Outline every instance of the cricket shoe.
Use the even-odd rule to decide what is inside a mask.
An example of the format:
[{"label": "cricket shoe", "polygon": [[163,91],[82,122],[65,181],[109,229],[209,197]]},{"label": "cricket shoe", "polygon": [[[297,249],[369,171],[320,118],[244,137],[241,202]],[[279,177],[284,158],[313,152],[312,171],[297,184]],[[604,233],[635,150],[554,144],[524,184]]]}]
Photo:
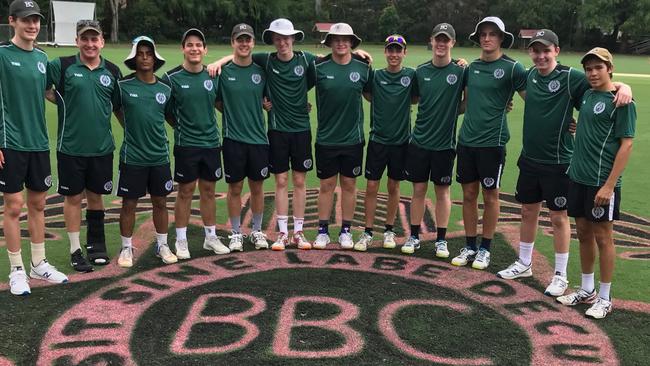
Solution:
[{"label": "cricket shoe", "polygon": [[231,252],[238,251],[243,251],[243,234],[239,233],[233,233],[228,237],[230,240],[228,247]]},{"label": "cricket shoe", "polygon": [[585,315],[596,319],[601,319],[606,317],[608,313],[612,312],[612,302],[599,297],[596,301],[585,313]]},{"label": "cricket shoe", "polygon": [[252,231],[250,236],[251,240],[255,247],[255,249],[268,249],[269,245],[267,239],[266,234],[261,231]]},{"label": "cricket shoe", "polygon": [[509,279],[507,280],[526,277],[530,277],[533,275],[532,270],[532,266],[530,265],[526,266],[517,260],[513,263],[507,268],[498,272],[497,277],[504,279]]},{"label": "cricket shoe", "polygon": [[271,249],[275,251],[280,251],[285,250],[286,246],[288,246],[289,242],[288,235],[289,234],[281,232],[277,234],[277,238],[275,242],[272,244]]},{"label": "cricket shoe", "polygon": [[372,239],[373,239],[372,235],[371,235],[364,231],[358,241],[354,245],[353,249],[357,251],[367,251],[368,246],[372,243]]},{"label": "cricket shoe", "polygon": [[55,267],[48,263],[47,259],[42,259],[39,264],[34,267],[33,263],[30,271],[30,277],[34,279],[38,279],[47,281],[51,283],[55,283],[59,284],[68,282],[68,277],[64,274],[56,269]]},{"label": "cricket shoe", "polygon": [[569,306],[574,306],[580,304],[591,304],[596,301],[598,296],[595,290],[590,293],[582,289],[580,289],[568,295],[561,296],[556,298],[556,301],[564,305]]},{"label": "cricket shoe", "polygon": [[484,270],[485,269],[489,266],[490,262],[490,258],[491,254],[488,250],[484,248],[480,248],[472,264],[472,268],[480,270]]},{"label": "cricket shoe", "polygon": [[303,232],[301,231],[296,231],[298,232],[294,232],[292,239],[293,243],[299,248],[297,249],[308,250],[312,248],[312,247],[311,243],[306,239]]},{"label": "cricket shoe", "polygon": [[450,254],[448,250],[447,243],[448,245],[447,241],[443,240],[440,240],[435,242],[435,253],[436,257],[443,258],[448,258]]},{"label": "cricket shoe", "polygon": [[401,252],[407,254],[413,254],[416,250],[420,248],[420,241],[419,239],[412,236],[408,236],[410,237],[406,241],[401,248]]},{"label": "cricket shoe", "polygon": [[206,250],[211,250],[216,254],[221,255],[230,253],[230,249],[222,243],[218,236],[214,235],[209,235],[204,238],[203,248]]},{"label": "cricket shoe", "polygon": [[83,273],[93,272],[94,268],[83,255],[81,249],[77,249],[74,253],[71,254],[71,265],[75,271]]},{"label": "cricket shoe", "polygon": [[11,294],[20,296],[29,295],[31,291],[29,284],[29,279],[25,271],[22,267],[13,267],[9,275],[9,279],[10,289]]},{"label": "cricket shoe", "polygon": [[330,238],[328,234],[324,233],[319,233],[316,238],[312,246],[315,249],[325,249],[326,247],[330,242]]},{"label": "cricket shoe", "polygon": [[178,257],[177,256],[173,254],[168,245],[164,244],[160,244],[156,246],[156,256],[157,256],[162,259],[163,263],[166,264],[170,264],[177,263],[178,259]]},{"label": "cricket shoe", "polygon": [[568,287],[568,280],[564,277],[556,274],[552,279],[551,283],[549,284],[544,293],[549,296],[553,296],[555,297],[562,296],[565,292]]},{"label": "cricket shoe", "polygon": [[176,253],[176,257],[183,260],[186,259],[190,259],[191,257],[188,246],[188,242],[186,238],[181,240],[176,240],[175,245]]},{"label": "cricket shoe", "polygon": [[354,246],[353,237],[351,233],[349,232],[341,232],[338,240],[340,245],[342,249],[352,249]]},{"label": "cricket shoe", "polygon": [[470,261],[474,261],[475,257],[476,257],[477,251],[473,250],[469,247],[465,247],[461,249],[460,254],[452,259],[451,264],[457,266],[463,266],[467,265]]},{"label": "cricket shoe", "polygon": [[397,235],[392,230],[388,230],[384,232],[383,237],[383,248],[388,249],[392,249],[396,247],[395,236]]},{"label": "cricket shoe", "polygon": [[124,268],[129,268],[133,266],[133,248],[131,247],[122,247],[120,254],[118,258],[118,266]]}]

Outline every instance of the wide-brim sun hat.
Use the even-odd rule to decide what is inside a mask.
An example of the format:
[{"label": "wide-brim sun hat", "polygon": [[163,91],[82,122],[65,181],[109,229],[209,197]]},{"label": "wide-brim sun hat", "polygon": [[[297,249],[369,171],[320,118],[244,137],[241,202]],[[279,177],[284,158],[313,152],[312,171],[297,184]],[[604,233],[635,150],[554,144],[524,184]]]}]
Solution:
[{"label": "wide-brim sun hat", "polygon": [[263,42],[268,45],[272,45],[273,43],[272,37],[273,33],[285,36],[295,36],[295,41],[299,42],[304,39],[304,35],[303,31],[298,30],[294,29],[292,22],[287,19],[283,18],[279,18],[272,21],[268,29],[265,29],[262,34]]},{"label": "wide-brim sun hat", "polygon": [[514,43],[514,37],[512,33],[506,31],[504,22],[499,18],[495,16],[490,16],[483,18],[480,22],[476,24],[474,32],[469,36],[469,39],[478,45],[480,45],[480,36],[478,32],[479,28],[482,24],[489,23],[496,25],[498,29],[502,32],[503,36],[503,40],[501,44],[501,48],[511,48]]},{"label": "wide-brim sun hat", "polygon": [[331,46],[331,37],[336,35],[341,36],[350,36],[352,43],[352,49],[357,48],[362,41],[358,36],[354,34],[354,32],[352,28],[349,24],[345,23],[337,23],[332,25],[324,40],[321,43],[329,47]]},{"label": "wide-brim sun hat", "polygon": [[145,43],[151,46],[154,52],[155,61],[154,64],[154,72],[164,65],[165,60],[157,51],[155,43],[150,37],[144,36],[139,36],[133,40],[132,45],[131,51],[124,61],[124,63],[128,68],[132,70],[136,70],[136,65],[135,60],[138,44]]}]

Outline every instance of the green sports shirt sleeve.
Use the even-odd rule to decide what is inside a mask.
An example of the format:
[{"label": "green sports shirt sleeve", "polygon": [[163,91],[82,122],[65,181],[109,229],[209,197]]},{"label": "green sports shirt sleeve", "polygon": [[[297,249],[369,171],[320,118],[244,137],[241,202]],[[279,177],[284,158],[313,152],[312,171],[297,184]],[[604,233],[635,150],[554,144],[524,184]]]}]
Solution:
[{"label": "green sports shirt sleeve", "polygon": [[488,62],[476,60],[469,64],[466,71],[467,105],[459,135],[459,143],[466,146],[477,147],[488,147],[505,146],[510,137],[507,121],[507,106],[516,91],[524,90],[526,83],[526,71],[522,64],[505,55],[494,61]]},{"label": "green sports shirt sleeve", "polygon": [[49,144],[45,116],[45,92],[48,80],[47,75],[47,68],[48,60],[45,52],[37,48],[30,51],[23,50],[10,42],[0,43],[0,147],[20,151],[49,151]]},{"label": "green sports shirt sleeve", "polygon": [[[584,95],[582,100],[575,140],[575,150],[570,165],[568,174],[571,180],[589,186],[599,187],[603,185],[609,176],[619,149],[621,138],[633,138],[635,133],[636,113],[636,106],[634,102],[626,106],[616,108],[613,102],[614,93],[589,90]],[[621,186],[621,177],[619,177],[616,186]]]},{"label": "green sports shirt sleeve", "polygon": [[218,86],[218,77],[211,78],[205,68],[197,73],[190,72],[179,66],[163,74],[163,81],[171,87],[171,99],[169,105],[170,114],[174,116],[176,123],[174,127],[174,146],[208,148],[213,148],[221,146],[215,106]]},{"label": "green sports shirt sleeve", "polygon": [[370,125],[370,140],[379,143],[387,145],[402,145],[409,139],[411,120],[411,101],[413,82],[415,75],[415,69],[405,67],[395,74],[383,69],[371,72],[371,80],[368,84],[372,89],[372,94],[370,108],[371,112]]},{"label": "green sports shirt sleeve", "polygon": [[349,146],[365,143],[363,126],[364,118],[362,99],[362,92],[370,89],[371,69],[367,62],[354,58],[347,65],[341,65],[334,62],[329,55],[315,63],[315,82],[318,123],[316,143],[329,146]]}]

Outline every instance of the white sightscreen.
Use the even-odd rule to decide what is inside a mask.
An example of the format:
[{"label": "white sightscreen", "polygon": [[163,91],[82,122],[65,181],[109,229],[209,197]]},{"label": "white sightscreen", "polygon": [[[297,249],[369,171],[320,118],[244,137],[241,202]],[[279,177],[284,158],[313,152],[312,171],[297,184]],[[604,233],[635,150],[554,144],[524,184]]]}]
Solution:
[{"label": "white sightscreen", "polygon": [[51,1],[51,5],[53,10],[54,36],[53,43],[60,45],[74,45],[76,36],[76,24],[78,20],[87,19],[94,19],[95,9],[95,3],[83,2],[57,1]]}]

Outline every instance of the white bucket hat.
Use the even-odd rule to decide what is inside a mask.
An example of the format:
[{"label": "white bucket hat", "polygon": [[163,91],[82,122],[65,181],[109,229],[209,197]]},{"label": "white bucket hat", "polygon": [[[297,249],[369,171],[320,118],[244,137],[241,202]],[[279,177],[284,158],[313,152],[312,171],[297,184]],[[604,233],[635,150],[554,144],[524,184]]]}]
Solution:
[{"label": "white bucket hat", "polygon": [[292,22],[287,19],[283,18],[279,18],[272,21],[268,29],[265,29],[262,34],[262,37],[265,44],[269,45],[273,44],[272,38],[272,34],[275,33],[286,36],[295,36],[295,40],[299,42],[303,40],[304,36],[303,32],[299,30],[295,30]]},{"label": "white bucket hat", "polygon": [[502,48],[511,48],[514,42],[514,37],[512,33],[506,31],[504,22],[499,18],[495,16],[489,16],[484,18],[476,25],[475,30],[469,37],[470,40],[479,45],[480,45],[480,41],[479,37],[478,30],[481,25],[485,23],[491,23],[497,26],[499,30],[503,33],[503,40],[501,44]]},{"label": "white bucket hat", "polygon": [[337,23],[332,25],[324,40],[320,43],[327,45],[326,46],[330,47],[330,36],[337,35],[346,36],[350,36],[352,40],[352,49],[358,47],[362,40],[357,36],[354,33],[353,29],[349,24],[345,23]]},{"label": "white bucket hat", "polygon": [[133,40],[132,44],[132,48],[130,53],[123,62],[129,69],[134,70],[136,69],[135,57],[137,52],[137,48],[140,43],[147,43],[153,48],[154,54],[156,59],[154,65],[154,72],[158,70],[165,63],[165,59],[157,52],[156,46],[154,42],[150,37],[144,36],[139,36]]}]

